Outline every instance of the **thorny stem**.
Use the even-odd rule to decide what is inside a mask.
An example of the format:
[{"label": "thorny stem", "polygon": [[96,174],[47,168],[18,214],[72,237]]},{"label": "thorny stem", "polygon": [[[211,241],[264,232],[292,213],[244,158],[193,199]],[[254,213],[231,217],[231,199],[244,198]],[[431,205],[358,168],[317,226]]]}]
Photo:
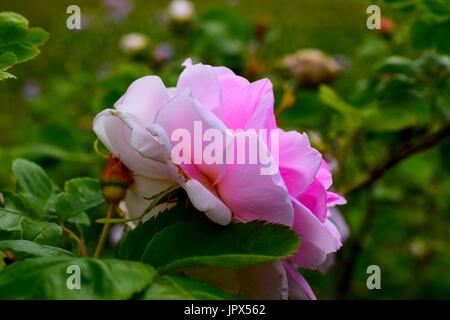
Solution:
[{"label": "thorny stem", "polygon": [[80,253],[81,256],[86,257],[88,256],[87,250],[85,245],[84,241],[80,238],[72,231],[63,225],[62,224],[60,225],[62,229],[68,236],[76,241],[79,247]]},{"label": "thorny stem", "polygon": [[[102,253],[106,240],[108,236],[111,225],[110,223],[105,223],[103,226],[101,234],[94,254],[94,258],[99,258]],[[116,204],[111,202],[108,206],[106,218],[111,219],[115,211]]]}]

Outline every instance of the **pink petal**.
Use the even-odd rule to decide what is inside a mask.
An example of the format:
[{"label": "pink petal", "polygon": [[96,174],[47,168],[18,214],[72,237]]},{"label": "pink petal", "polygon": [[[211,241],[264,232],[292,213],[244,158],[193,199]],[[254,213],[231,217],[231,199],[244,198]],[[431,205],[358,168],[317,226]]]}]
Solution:
[{"label": "pink petal", "polygon": [[328,219],[330,222],[334,224],[340,235],[341,241],[344,242],[347,240],[350,235],[350,229],[347,223],[344,218],[340,212],[337,208],[330,208],[329,210]]},{"label": "pink petal", "polygon": [[325,160],[322,160],[320,167],[316,175],[316,179],[322,184],[325,189],[326,190],[327,190],[331,187],[332,183],[332,175],[330,171],[329,167]]},{"label": "pink petal", "polygon": [[332,227],[328,221],[322,223],[309,209],[296,199],[291,197],[294,210],[294,221],[293,228],[299,235],[301,240],[301,244],[299,249],[292,260],[303,268],[316,268],[324,262],[327,254],[337,251],[340,247],[342,245],[340,239],[337,239],[336,230]]},{"label": "pink petal", "polygon": [[320,166],[322,157],[320,153],[310,146],[309,140],[306,134],[301,134],[295,131],[283,132],[285,131],[280,130],[279,157],[279,163],[280,171],[289,191],[289,194],[295,197],[304,192],[312,183]]},{"label": "pink petal", "polygon": [[160,78],[156,76],[145,76],[133,82],[129,87],[126,92],[114,105],[116,109],[124,113],[132,114],[143,127],[153,122],[154,119],[161,106],[169,100],[169,94]]},{"label": "pink petal", "polygon": [[205,108],[211,111],[216,110],[221,108],[221,94],[220,87],[217,75],[212,66],[200,64],[196,64],[186,67],[179,77],[177,85],[177,90],[180,92],[189,89],[193,98],[194,97]]},{"label": "pink petal", "polygon": [[246,129],[251,128],[256,129],[267,128],[276,128],[275,118],[273,112],[273,106],[274,102],[272,86],[270,80],[264,79],[251,83],[239,76],[221,76],[220,80],[222,95],[223,120],[227,127],[233,129]]},{"label": "pink petal", "polygon": [[226,225],[230,223],[232,215],[230,210],[217,197],[198,181],[193,179],[189,179],[183,186],[187,193],[194,207],[198,210],[205,213],[208,218],[212,220],[212,221],[221,225]]},{"label": "pink petal", "polygon": [[[208,144],[202,141],[201,136],[199,142],[195,144],[194,140],[197,135],[194,133],[195,123],[199,124],[204,132],[211,128],[219,130],[224,137],[227,133],[227,129],[223,124],[214,114],[203,108],[190,96],[188,91],[184,91],[173,98],[165,105],[161,109],[155,119],[155,123],[161,126],[165,131],[168,137],[172,137],[172,134],[177,130],[183,129],[189,132],[191,139],[191,164],[182,164],[183,169],[192,174],[199,171],[209,179],[211,184],[215,184],[226,174],[227,166],[219,163],[208,164],[204,164],[203,155],[204,146]],[[223,144],[222,154],[224,157],[226,145]],[[201,180],[200,174],[191,177]],[[200,159],[196,164],[195,153]],[[175,141],[172,145],[178,144]],[[222,163],[226,162],[223,159]]]},{"label": "pink petal", "polygon": [[[155,140],[144,132],[138,123],[131,115],[125,114],[115,110],[107,109],[96,116],[93,125],[93,129],[100,141],[105,145],[107,149],[124,163],[133,173],[147,177],[158,179],[170,179],[170,175],[164,162],[158,158],[160,145],[158,141]],[[155,158],[151,159],[145,158],[136,150],[131,146],[131,140],[146,140],[148,144],[147,148],[154,148],[154,152]],[[145,133],[145,139],[136,137]]]},{"label": "pink petal", "polygon": [[307,282],[304,278],[300,273],[300,272],[296,270],[292,267],[290,263],[286,261],[283,261],[283,265],[286,271],[289,289],[289,299],[296,300],[316,300],[316,296]]},{"label": "pink petal", "polygon": [[338,194],[333,192],[327,192],[327,203],[328,207],[334,206],[337,205],[343,205],[347,203],[347,202],[345,199],[345,198]]},{"label": "pink petal", "polygon": [[310,210],[321,222],[325,221],[327,214],[327,193],[324,188],[322,184],[316,179],[314,179],[313,183],[309,186],[307,190],[298,197],[298,200]]},{"label": "pink petal", "polygon": [[[225,204],[230,208],[234,215],[238,220],[246,222],[254,220],[262,220],[291,226],[293,222],[293,211],[291,202],[288,195],[286,187],[277,169],[278,169],[272,159],[271,165],[275,165],[276,172],[270,175],[266,174],[262,174],[262,168],[268,168],[259,162],[255,164],[249,164],[248,157],[246,164],[233,164],[228,166],[227,172],[220,182],[216,186],[217,192]],[[258,142],[259,154],[268,154],[266,145],[260,138],[256,136]],[[236,134],[236,139],[245,134],[241,132]],[[247,147],[247,155],[249,154]]]}]

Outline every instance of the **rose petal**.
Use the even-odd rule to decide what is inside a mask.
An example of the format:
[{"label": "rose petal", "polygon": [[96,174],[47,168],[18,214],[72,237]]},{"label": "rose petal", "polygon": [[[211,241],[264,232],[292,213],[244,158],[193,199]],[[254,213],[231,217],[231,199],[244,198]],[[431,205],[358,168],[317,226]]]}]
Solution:
[{"label": "rose petal", "polygon": [[[262,168],[268,168],[270,164],[264,165],[259,161],[255,164],[249,164],[249,145],[247,145],[246,153],[247,157],[245,164],[233,164],[228,166],[227,172],[220,182],[216,186],[217,192],[222,200],[231,210],[236,218],[241,221],[247,222],[253,220],[262,220],[291,226],[293,222],[293,210],[291,202],[288,195],[286,187],[273,159],[269,159],[272,166],[276,171],[271,174],[263,174]],[[258,150],[253,150],[253,152],[259,151],[258,154],[268,154],[267,146],[257,135],[241,132],[236,134],[236,139],[242,139],[241,135],[253,136],[257,144]]]},{"label": "rose petal", "polygon": [[287,186],[290,195],[296,197],[305,191],[310,186],[314,179],[320,166],[322,157],[318,151],[311,147],[309,140],[306,134],[301,134],[294,131],[285,132],[280,129],[279,158],[279,165],[281,174]]},{"label": "rose petal", "polygon": [[294,209],[294,221],[293,228],[299,235],[302,241],[299,249],[292,259],[295,263],[304,268],[312,269],[316,268],[323,263],[328,253],[337,251],[341,245],[340,239],[336,239],[336,234],[329,222],[322,223],[309,209],[296,199],[291,197],[292,202]]},{"label": "rose petal", "polygon": [[198,101],[208,110],[212,111],[221,108],[220,101],[221,103],[221,94],[220,87],[216,72],[214,70],[211,66],[200,64],[194,64],[196,65],[187,66],[181,74],[177,84],[177,90],[180,92],[190,88],[191,95]]},{"label": "rose petal", "polygon": [[[135,174],[158,179],[169,179],[170,175],[164,162],[159,161],[157,156],[159,152],[155,152],[155,158],[151,159],[144,158],[141,154],[132,147],[131,143],[132,139],[139,140],[137,136],[143,133],[142,129],[135,119],[131,116],[112,109],[106,109],[95,117],[93,125],[93,129],[99,139],[113,155],[120,159],[125,165],[129,169]],[[159,143],[148,140],[149,146],[152,145],[156,148],[159,148]]]},{"label": "rose petal", "polygon": [[114,107],[121,112],[132,114],[142,126],[148,125],[153,122],[154,119],[161,106],[165,104],[169,99],[169,94],[166,88],[160,78],[156,76],[145,76],[133,82],[129,87],[124,95],[115,103]]},{"label": "rose petal", "polygon": [[[158,194],[167,189],[176,183],[172,180],[164,180],[152,179],[137,175],[133,175],[134,182],[127,191],[126,197],[124,200],[125,207],[127,212],[129,216],[138,216],[143,213],[145,209],[147,209],[151,202],[149,198]],[[163,204],[158,206],[151,210],[147,216],[147,218],[153,216],[168,206]]]},{"label": "rose petal", "polygon": [[316,296],[307,282],[300,273],[300,272],[296,270],[291,266],[289,262],[283,260],[283,265],[286,271],[289,289],[289,299],[296,300],[316,300]]}]

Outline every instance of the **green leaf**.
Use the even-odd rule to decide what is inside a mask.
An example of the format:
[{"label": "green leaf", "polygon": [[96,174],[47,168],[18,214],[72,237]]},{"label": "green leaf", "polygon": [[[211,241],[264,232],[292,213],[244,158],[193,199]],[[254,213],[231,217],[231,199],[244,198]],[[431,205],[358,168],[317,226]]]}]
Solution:
[{"label": "green leaf", "polygon": [[420,70],[414,62],[409,59],[403,57],[395,56],[391,56],[384,61],[378,68],[378,72],[383,73],[400,73],[405,74],[410,76],[414,76],[419,74]]},{"label": "green leaf", "polygon": [[354,122],[366,114],[363,111],[356,108],[349,104],[339,97],[339,95],[330,87],[325,85],[321,85],[319,89],[319,97],[322,102],[329,107],[333,109],[343,115],[349,118]]},{"label": "green leaf", "polygon": [[3,191],[2,193],[3,197],[3,206],[0,206],[0,213],[4,212],[11,213],[24,216],[29,216],[29,210],[26,206],[23,200],[17,195],[7,191]]},{"label": "green leaf", "polygon": [[48,32],[47,32],[41,28],[36,28],[36,27],[30,29],[27,35],[26,40],[27,43],[35,45],[35,46],[39,46],[43,44],[48,40],[49,36]]},{"label": "green leaf", "polygon": [[8,79],[17,79],[15,78],[17,77],[12,74],[8,72],[4,71],[0,71],[0,81],[2,81]]},{"label": "green leaf", "polygon": [[0,56],[0,70],[5,70],[12,66],[12,65],[16,63],[17,59],[15,55],[13,53],[9,52],[6,52],[1,55]]},{"label": "green leaf", "polygon": [[14,44],[11,44],[0,48],[0,53],[7,52],[13,52],[17,59],[16,63],[20,63],[28,61],[32,59],[38,55],[40,51],[37,47],[30,43],[18,43]]},{"label": "green leaf", "polygon": [[233,297],[220,289],[205,282],[187,277],[179,276],[161,276],[156,279],[153,284],[140,295],[139,294],[139,299],[146,300],[226,300],[233,299]]},{"label": "green leaf", "polygon": [[2,211],[0,211],[0,231],[9,232],[18,231],[22,232],[22,223],[23,217],[18,215]]},{"label": "green leaf", "polygon": [[56,247],[46,245],[42,245],[32,241],[24,240],[5,240],[0,242],[0,250],[10,250],[17,254],[17,253],[22,254],[45,257],[46,256],[70,256],[73,254],[66,250]]},{"label": "green leaf", "polygon": [[[143,263],[108,259],[77,258],[67,257],[45,257],[41,258],[28,259],[11,264],[0,273],[0,299],[128,299],[146,288],[153,282],[156,275],[155,269]],[[69,266],[78,266],[80,271],[80,289],[69,289],[67,285],[72,283],[70,276],[75,276],[74,272],[67,271]]]},{"label": "green leaf", "polygon": [[53,208],[56,197],[57,187],[50,179],[41,167],[34,163],[24,159],[18,159],[13,162],[13,172],[16,178],[16,192],[23,196],[27,201],[32,209],[36,212],[37,216],[41,218],[47,210],[51,210]]},{"label": "green leaf", "polygon": [[89,215],[85,212],[83,212],[68,219],[66,220],[69,222],[80,226],[82,225],[86,226],[90,226],[92,224]]},{"label": "green leaf", "polygon": [[100,183],[97,179],[87,178],[78,178],[67,181],[64,188],[65,191],[57,195],[55,207],[58,217],[63,221],[67,220],[101,204],[104,203],[104,199],[102,195]]},{"label": "green leaf", "polygon": [[182,205],[178,204],[178,205],[168,210],[161,212],[155,217],[139,225],[132,231],[127,233],[120,245],[119,253],[122,258],[132,260],[140,260],[147,246],[154,236],[169,226],[177,222],[188,219],[188,215],[187,212]]},{"label": "green leaf", "polygon": [[21,15],[13,12],[0,12],[0,47],[10,44],[15,43],[25,38],[27,34],[28,26],[28,20]]},{"label": "green leaf", "polygon": [[62,237],[62,229],[57,224],[49,222],[39,222],[25,216],[0,210],[0,240],[28,240],[47,245],[57,245]]},{"label": "green leaf", "polygon": [[299,246],[299,240],[294,231],[282,225],[270,224],[259,221],[233,224],[225,227],[213,223],[205,220],[203,221],[183,221],[173,224],[154,236],[148,244],[140,260],[157,267],[163,273],[182,269],[187,267],[205,265],[237,268],[287,257],[293,254]]},{"label": "green leaf", "polygon": [[32,241],[43,244],[52,245],[57,245],[62,237],[62,230],[60,226],[54,223],[50,222],[41,222],[26,218],[25,217],[22,223],[23,233],[23,239]]},{"label": "green leaf", "polygon": [[11,67],[15,64],[27,61],[37,56],[40,52],[38,46],[42,45],[48,38],[48,33],[40,28],[29,28],[27,19],[19,14],[12,12],[0,12],[0,80],[11,78],[15,78],[13,75],[5,71],[3,71]]}]

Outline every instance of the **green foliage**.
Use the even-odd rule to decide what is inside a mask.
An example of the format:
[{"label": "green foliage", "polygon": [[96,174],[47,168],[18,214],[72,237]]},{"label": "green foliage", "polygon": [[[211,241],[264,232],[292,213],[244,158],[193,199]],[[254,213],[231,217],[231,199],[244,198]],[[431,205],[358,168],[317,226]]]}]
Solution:
[{"label": "green foliage", "polygon": [[[152,284],[156,274],[154,267],[161,273],[171,272],[194,266],[204,265],[236,268],[271,261],[292,255],[298,247],[298,236],[287,227],[255,221],[243,224],[235,224],[225,227],[214,224],[201,213],[183,203],[187,196],[180,194],[179,204],[149,220],[128,233],[121,243],[119,252],[122,258],[141,262],[129,262],[122,260],[101,260],[75,257],[83,250],[72,247],[81,244],[67,242],[61,227],[54,222],[89,226],[90,217],[85,212],[104,203],[99,181],[95,179],[79,178],[67,181],[62,192],[40,166],[27,160],[19,159],[13,163],[13,172],[16,177],[16,192],[3,192],[4,204],[0,209],[0,252],[11,252],[18,261],[9,266],[2,265],[0,276],[0,298],[17,299],[126,299],[136,297],[142,299],[228,299],[232,297],[219,289],[201,281],[181,276],[161,276]],[[68,290],[66,286],[67,274],[65,270],[70,265],[80,266],[82,290]],[[80,234],[85,234],[82,227]]]},{"label": "green foliage", "polygon": [[219,289],[218,288],[204,282],[196,280],[191,278],[179,276],[169,276],[165,275],[157,278],[152,285],[141,294],[140,294],[138,298],[144,300],[226,300],[233,299],[233,297]]},{"label": "green foliage", "polygon": [[298,236],[291,230],[284,226],[255,221],[243,224],[235,224],[225,227],[212,223],[198,212],[193,212],[188,216],[180,205],[179,205],[140,225],[128,234],[121,245],[120,252],[123,257],[146,262],[156,267],[162,272],[171,272],[189,267],[203,265],[229,267],[237,268],[287,257],[293,254],[298,247],[299,243]]},{"label": "green foliage", "polygon": [[[97,177],[103,163],[92,151],[92,119],[101,109],[113,106],[134,79],[151,74],[161,76],[167,86],[175,86],[184,59],[190,57],[199,62],[226,66],[250,79],[271,78],[276,92],[275,106],[279,106],[286,83],[293,88],[294,105],[276,117],[279,127],[311,132],[310,140],[335,167],[333,189],[345,192],[382,165],[428,134],[448,125],[450,116],[449,0],[379,0],[383,17],[393,19],[396,28],[389,34],[368,30],[365,25],[367,2],[348,0],[345,4],[324,0],[262,2],[254,0],[240,1],[232,8],[200,2],[195,3],[198,14],[189,28],[174,30],[148,16],[148,12],[160,12],[168,3],[163,1],[136,1],[132,18],[113,26],[107,20],[107,10],[91,1],[80,0],[80,5],[90,13],[90,23],[83,32],[68,32],[57,12],[63,13],[66,7],[43,0],[39,10],[24,1],[8,1],[8,9],[23,13],[32,21],[40,21],[43,11],[49,14],[44,18],[52,37],[39,59],[13,71],[20,79],[6,82],[0,87],[1,105],[0,166],[8,169],[15,158],[28,158],[36,163],[20,159],[14,163],[14,179],[8,170],[0,170],[0,189],[5,200],[0,209],[0,276],[0,295],[22,298],[55,298],[224,299],[230,296],[207,284],[181,275],[160,274],[150,281],[149,263],[163,272],[187,268],[193,265],[235,266],[276,259],[294,251],[294,238],[281,227],[256,222],[248,225],[224,227],[214,226],[201,214],[183,205],[160,214],[126,233],[118,248],[106,244],[105,256],[121,260],[81,259],[78,241],[61,228],[70,229],[86,246],[88,254],[93,253],[102,225],[93,222],[103,217],[105,209],[98,181],[87,177]],[[448,298],[450,260],[448,200],[450,196],[449,138],[430,144],[430,151],[409,156],[377,177],[374,183],[345,195],[349,203],[340,210],[350,226],[351,237],[336,258],[336,268],[325,276],[316,272],[302,271],[319,298],[334,298],[335,285],[342,280],[341,269],[362,230],[365,240],[355,245],[362,248],[348,292],[341,295],[351,298]],[[318,48],[343,62],[344,70],[337,80],[316,90],[294,87],[294,81],[277,72],[275,65],[284,55],[303,48]],[[49,35],[38,28],[29,28],[27,20],[18,14],[2,12],[0,16],[0,80],[14,77],[8,68],[35,56]],[[132,57],[121,52],[118,45],[122,34],[143,31],[152,43],[144,54]],[[69,261],[82,261],[82,281],[83,293],[66,293],[67,265]],[[378,263],[383,271],[383,290],[368,291],[365,285],[367,265]],[[167,62],[157,64],[153,59],[153,46],[162,42],[172,44],[174,56]],[[36,86],[37,94],[25,95],[30,83]],[[255,33],[264,31],[268,31],[266,39],[257,39]],[[140,270],[126,277],[129,264]],[[15,260],[10,266],[2,259],[11,254]],[[116,264],[119,270],[115,276],[109,272]],[[254,237],[263,239],[258,245],[252,242]],[[142,275],[145,285],[136,282]],[[26,292],[36,283],[36,291]],[[249,71],[248,65],[260,67]]]},{"label": "green foliage", "polygon": [[141,260],[152,264],[162,272],[166,272],[178,270],[192,266],[206,265],[238,268],[253,264],[261,263],[287,257],[293,254],[299,245],[297,235],[291,230],[280,225],[266,224],[262,222],[251,222],[243,224],[234,224],[227,227],[221,227],[210,222],[203,223],[195,221],[193,222],[179,222],[167,228],[155,236],[148,245],[142,256]]},{"label": "green foliage", "polygon": [[[0,273],[0,299],[128,299],[151,284],[156,276],[156,271],[151,266],[136,262],[107,259],[102,260],[89,258],[53,257],[43,257],[41,258],[29,259],[12,264]],[[81,286],[80,290],[71,290],[67,287],[68,279],[68,267],[73,265],[79,267],[81,277],[80,282]]]},{"label": "green foliage", "polygon": [[0,81],[9,78],[15,78],[15,76],[5,71],[14,65],[20,63],[30,60],[37,56],[40,52],[38,48],[40,46],[46,42],[48,38],[48,33],[40,28],[29,28],[27,19],[21,15],[13,12],[0,12]]},{"label": "green foliage", "polygon": [[19,254],[29,256],[45,257],[50,256],[63,256],[72,255],[70,252],[60,248],[46,245],[42,245],[38,243],[33,241],[23,240],[4,240],[0,242],[0,251],[11,250],[15,254]]},{"label": "green foliage", "polygon": [[97,179],[87,178],[78,178],[67,181],[63,193],[58,194],[55,205],[57,214],[60,220],[64,221],[82,213],[89,209],[96,207],[104,202],[99,181]]},{"label": "green foliage", "polygon": [[37,218],[41,218],[48,210],[53,212],[57,193],[59,189],[50,179],[41,167],[25,159],[18,159],[14,161],[12,170],[16,178],[16,192],[27,202]]}]

